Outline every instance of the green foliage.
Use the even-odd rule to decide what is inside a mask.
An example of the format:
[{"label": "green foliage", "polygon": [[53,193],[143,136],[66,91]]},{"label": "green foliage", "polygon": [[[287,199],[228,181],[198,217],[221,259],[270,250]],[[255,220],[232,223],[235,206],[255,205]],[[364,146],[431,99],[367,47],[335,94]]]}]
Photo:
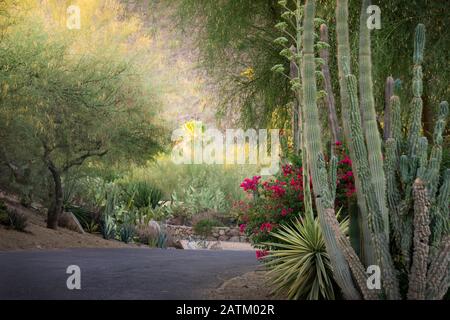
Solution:
[{"label": "green foliage", "polygon": [[167,247],[168,239],[168,235],[166,232],[162,231],[161,231],[157,233],[155,237],[149,239],[148,245],[151,247],[155,248],[166,249]]},{"label": "green foliage", "polygon": [[[201,64],[213,78],[221,97],[217,114],[218,118],[226,123],[237,121],[245,127],[266,127],[270,122],[274,111],[280,112],[286,121],[288,114],[288,104],[292,97],[288,80],[282,74],[270,72],[271,67],[278,64],[284,65],[286,69],[290,69],[288,65],[278,53],[280,48],[272,43],[279,31],[274,27],[281,13],[277,1],[247,0],[226,1],[219,4],[213,0],[202,1],[194,0],[182,0],[179,10],[179,15],[182,26],[189,30],[194,30],[197,35],[197,42],[201,52]],[[239,116],[235,116],[237,108]]]},{"label": "green foliage", "polygon": [[134,181],[124,186],[126,195],[132,199],[133,206],[138,209],[146,208],[150,208],[155,209],[158,205],[162,197],[162,192],[158,189],[153,186],[149,183],[145,181]]},{"label": "green foliage", "polygon": [[[131,44],[125,34],[130,26],[134,29],[135,21],[110,19],[107,25],[118,23],[122,28],[116,26],[117,34],[103,45],[101,49],[88,43],[98,44],[106,30],[99,28],[95,33],[73,32],[50,23],[48,15],[58,14],[51,1],[41,6],[34,3],[17,3],[17,7],[10,13],[18,18],[2,35],[0,42],[0,84],[1,88],[0,109],[0,138],[2,142],[0,158],[4,161],[4,155],[18,163],[31,163],[32,174],[40,177],[28,183],[39,185],[38,191],[53,209],[49,211],[49,227],[55,227],[60,208],[60,194],[65,190],[59,186],[62,176],[67,175],[72,168],[89,163],[119,163],[124,160],[139,163],[147,161],[163,149],[165,130],[158,114],[159,102],[148,81],[147,69],[134,58],[142,52],[136,49],[136,56],[132,57],[123,47]],[[116,14],[120,9],[120,5],[105,9],[101,13]],[[65,200],[69,201],[70,193],[66,193]],[[98,6],[99,2],[92,2],[93,7]],[[87,9],[86,14],[94,14]],[[134,34],[140,36],[138,29]],[[42,191],[44,185],[48,190]]]},{"label": "green foliage", "polygon": [[129,243],[133,238],[135,234],[135,228],[133,224],[126,222],[128,223],[123,223],[120,227],[119,236],[121,241],[127,243]]},{"label": "green foliage", "polygon": [[109,215],[105,215],[102,222],[101,228],[101,232],[104,239],[109,240],[114,239],[116,235],[116,228],[113,217],[112,217]]},{"label": "green foliage", "polygon": [[[334,283],[332,273],[331,266],[319,222],[317,218],[304,217],[304,219],[292,221],[290,224],[282,225],[278,230],[273,232],[272,236],[279,241],[271,243],[265,243],[271,250],[268,256],[264,257],[265,264],[269,270],[270,283],[276,287],[276,291],[280,294],[286,294],[289,299],[306,299],[310,300],[329,299],[335,299]],[[341,229],[345,233],[348,226],[348,220],[344,220],[341,224]]]}]

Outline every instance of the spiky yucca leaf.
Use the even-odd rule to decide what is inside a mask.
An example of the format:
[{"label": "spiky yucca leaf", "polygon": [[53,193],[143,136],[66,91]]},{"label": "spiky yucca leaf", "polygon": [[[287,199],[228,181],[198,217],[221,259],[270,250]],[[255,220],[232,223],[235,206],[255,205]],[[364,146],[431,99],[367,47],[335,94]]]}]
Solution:
[{"label": "spiky yucca leaf", "polygon": [[[287,294],[288,299],[306,299],[310,300],[327,299],[334,299],[335,295],[333,289],[331,265],[327,254],[324,240],[318,219],[307,216],[300,220],[295,220],[290,224],[281,226],[277,231],[271,234],[281,242],[277,243],[264,243],[271,249],[268,256],[264,258],[266,267],[269,269],[268,275],[271,283],[278,294]],[[348,228],[348,219],[341,222],[341,227],[344,233]]]}]

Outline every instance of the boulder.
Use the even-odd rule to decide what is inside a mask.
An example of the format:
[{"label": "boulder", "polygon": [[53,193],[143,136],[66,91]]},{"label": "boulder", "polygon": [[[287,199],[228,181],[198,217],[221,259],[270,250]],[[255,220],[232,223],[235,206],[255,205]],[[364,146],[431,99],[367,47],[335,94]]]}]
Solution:
[{"label": "boulder", "polygon": [[78,220],[73,213],[69,212],[63,212],[60,216],[58,220],[58,226],[83,234],[85,233],[85,232]]},{"label": "boulder", "polygon": [[231,242],[240,242],[240,237],[238,236],[233,236],[228,240]]},{"label": "boulder", "polygon": [[236,237],[236,236],[239,237],[240,235],[240,230],[237,228],[233,228],[229,230],[231,231],[229,232],[231,236]]}]

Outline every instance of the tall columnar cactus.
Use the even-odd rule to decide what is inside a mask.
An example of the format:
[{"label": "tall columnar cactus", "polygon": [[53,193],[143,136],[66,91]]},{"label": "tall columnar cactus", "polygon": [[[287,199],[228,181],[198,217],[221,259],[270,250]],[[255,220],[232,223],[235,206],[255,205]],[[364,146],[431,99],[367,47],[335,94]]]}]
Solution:
[{"label": "tall columnar cactus", "polygon": [[349,73],[346,77],[346,89],[349,95],[349,108],[345,107],[343,112],[347,112],[350,123],[350,140],[355,152],[355,157],[352,162],[355,162],[358,175],[361,179],[361,185],[367,205],[368,214],[369,228],[374,246],[378,263],[382,270],[382,280],[388,299],[400,299],[399,286],[393,262],[389,252],[389,242],[384,229],[385,225],[380,205],[376,197],[375,186],[371,177],[374,173],[370,170],[368,158],[368,153],[362,132],[361,119],[358,106],[358,98],[356,86],[356,77]]},{"label": "tall columnar cactus", "polygon": [[413,94],[413,99],[411,103],[411,116],[409,121],[408,134],[408,156],[412,159],[417,158],[417,151],[418,141],[422,127],[422,121],[421,117],[423,109],[423,102],[422,98],[423,88],[423,79],[422,66],[425,43],[425,27],[423,24],[419,24],[416,29],[416,33],[414,45],[414,55],[413,60],[414,64],[413,71],[413,82],[412,86]]},{"label": "tall columnar cactus", "polygon": [[335,233],[339,231],[334,228],[330,223],[327,223],[327,219],[336,220],[334,208],[334,200],[329,183],[326,165],[324,157],[321,139],[321,130],[317,106],[315,67],[314,52],[314,26],[315,4],[315,0],[307,0],[305,6],[304,12],[303,55],[302,74],[303,78],[304,120],[305,144],[307,150],[309,167],[313,184],[314,197],[326,245],[333,267],[333,274],[337,283],[341,287],[344,297],[348,299],[359,299],[360,295],[355,286],[348,266],[335,238]]},{"label": "tall columnar cactus", "polygon": [[[337,116],[336,112],[335,101],[332,85],[330,72],[329,65],[329,50],[326,46],[320,50],[320,56],[322,60],[323,58],[322,71],[324,82],[325,90],[327,94],[328,117],[328,121],[331,133],[332,139],[332,147],[335,146],[335,142],[340,141],[340,130]],[[327,25],[323,24],[320,27],[320,38],[323,43],[328,43],[328,29]]]},{"label": "tall columnar cactus", "polygon": [[386,140],[390,137],[391,127],[391,98],[394,94],[394,80],[392,76],[390,76],[386,79],[385,90],[385,98],[384,113],[384,117],[383,134],[384,140]]},{"label": "tall columnar cactus", "polygon": [[[353,168],[358,178],[357,185],[361,192],[365,206],[362,212],[367,224],[363,231],[373,244],[376,260],[382,271],[382,292],[370,291],[366,285],[364,267],[345,236],[339,230],[334,212],[334,189],[329,185],[335,180],[335,160],[331,160],[331,170],[328,174],[322,151],[316,99],[315,68],[313,46],[314,33],[313,26],[315,1],[307,0],[305,10],[303,51],[304,57],[302,66],[305,125],[305,141],[314,190],[314,199],[330,256],[335,278],[342,290],[345,298],[358,298],[360,293],[364,299],[382,298],[397,299],[404,297],[411,299],[441,299],[449,288],[450,222],[449,215],[450,189],[450,169],[445,172],[442,180],[439,175],[442,156],[442,137],[448,117],[448,102],[442,102],[433,137],[434,143],[429,153],[428,140],[421,134],[422,96],[422,63],[425,39],[425,28],[421,24],[416,29],[413,76],[413,96],[411,118],[407,134],[403,136],[400,115],[401,104],[397,95],[390,98],[391,109],[389,135],[385,147],[385,156],[379,159],[382,172],[386,177],[386,189],[380,197],[379,181],[373,177],[380,174],[380,168],[371,166],[371,148],[377,148],[374,139],[380,139],[378,131],[370,132],[371,108],[364,108],[364,121],[362,121],[357,89],[357,79],[350,71],[348,39],[348,28],[342,24],[347,22],[347,0],[337,0],[338,59],[340,76],[342,111],[345,130],[353,160]],[[371,104],[372,84],[370,78],[362,72],[360,82],[362,106]],[[389,241],[386,232],[387,226],[382,207],[382,198],[386,198],[393,241]],[[407,292],[401,291],[399,281],[407,276],[408,280]],[[360,59],[360,66],[371,62],[364,54]],[[370,56],[370,46],[362,45],[363,50]],[[367,39],[361,34],[363,44]],[[363,11],[368,3],[364,0]]]},{"label": "tall columnar cactus", "polygon": [[[344,66],[348,67],[348,72],[351,73],[349,35],[348,24],[348,0],[337,0],[336,13],[337,52],[337,56],[339,76],[340,94],[341,108],[349,105],[349,98],[346,90]],[[358,207],[360,215],[361,224],[362,251],[360,255],[363,258],[365,265],[372,265],[376,264],[376,259],[371,237],[370,236],[367,212],[367,207],[361,185],[361,181],[356,169],[356,164],[354,164],[354,174]],[[342,119],[345,137],[348,144],[350,141],[350,123],[346,112],[342,112]],[[349,149],[350,156],[353,160],[355,157],[355,152],[350,144]]]},{"label": "tall columnar cactus", "polygon": [[370,30],[367,26],[367,17],[368,19],[367,9],[371,2],[370,0],[363,0],[362,4],[360,20],[359,67],[359,77],[360,105],[362,121],[367,147],[370,170],[374,173],[371,177],[384,225],[383,228],[388,241],[389,239],[389,222],[388,211],[386,203],[385,187],[386,183],[385,176],[383,169],[383,163],[381,147],[381,138],[378,129],[373,91],[371,52],[371,47]]}]

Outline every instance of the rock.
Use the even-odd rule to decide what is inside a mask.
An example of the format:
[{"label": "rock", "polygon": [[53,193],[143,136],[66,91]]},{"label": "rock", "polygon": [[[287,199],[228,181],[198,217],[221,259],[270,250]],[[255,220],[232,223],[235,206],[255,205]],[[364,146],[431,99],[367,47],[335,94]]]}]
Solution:
[{"label": "rock", "polygon": [[230,232],[229,232],[231,236],[236,237],[236,236],[238,237],[240,236],[240,232],[239,229],[235,228],[230,229]]},{"label": "rock", "polygon": [[222,247],[220,242],[219,241],[217,242],[212,242],[208,248],[208,249],[213,250],[222,250]]},{"label": "rock", "polygon": [[233,236],[228,240],[231,242],[240,242],[240,237],[238,236]]},{"label": "rock", "polygon": [[221,241],[226,241],[227,239],[228,238],[224,235],[220,236],[219,236],[218,240]]},{"label": "rock", "polygon": [[58,224],[59,226],[79,233],[84,234],[85,232],[78,220],[73,213],[69,212],[63,212],[59,218],[58,220]]},{"label": "rock", "polygon": [[154,229],[157,233],[160,233],[161,232],[161,228],[159,224],[154,220],[150,220],[152,221],[149,221],[148,225],[149,227]]},{"label": "rock", "polygon": [[180,240],[171,240],[170,243],[166,244],[168,245],[168,249],[184,249],[183,245],[181,244]]},{"label": "rock", "polygon": [[221,236],[225,235],[225,230],[224,229],[220,229],[219,231],[219,235]]}]

